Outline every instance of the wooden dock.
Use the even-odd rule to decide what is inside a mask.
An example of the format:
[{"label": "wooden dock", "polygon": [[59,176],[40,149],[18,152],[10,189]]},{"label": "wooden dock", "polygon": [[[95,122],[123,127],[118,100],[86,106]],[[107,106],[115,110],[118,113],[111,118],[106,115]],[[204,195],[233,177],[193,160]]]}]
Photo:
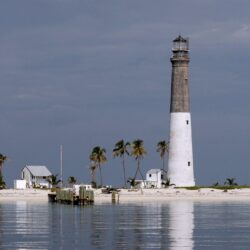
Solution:
[{"label": "wooden dock", "polygon": [[82,205],[93,204],[94,202],[94,191],[92,190],[86,190],[86,188],[84,187],[80,187],[79,190],[79,194],[77,194],[72,190],[74,189],[59,189],[54,193],[50,193],[48,194],[48,198],[50,202],[56,202],[65,204]]}]

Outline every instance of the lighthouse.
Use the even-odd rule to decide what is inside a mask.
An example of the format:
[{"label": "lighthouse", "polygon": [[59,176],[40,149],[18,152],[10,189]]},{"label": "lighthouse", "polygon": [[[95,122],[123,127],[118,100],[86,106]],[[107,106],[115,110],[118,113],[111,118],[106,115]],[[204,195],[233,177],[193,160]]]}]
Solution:
[{"label": "lighthouse", "polygon": [[170,123],[169,146],[168,171],[167,175],[170,180],[171,184],[174,184],[179,187],[195,186],[193,164],[192,134],[189,93],[188,73],[189,55],[189,43],[188,39],[179,36],[173,41],[172,56],[170,60],[172,64],[171,92],[170,115]]}]

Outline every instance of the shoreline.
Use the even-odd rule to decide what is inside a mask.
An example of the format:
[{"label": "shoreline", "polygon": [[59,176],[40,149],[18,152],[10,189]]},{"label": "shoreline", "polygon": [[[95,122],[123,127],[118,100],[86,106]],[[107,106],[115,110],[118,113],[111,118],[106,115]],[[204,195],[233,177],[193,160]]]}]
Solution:
[{"label": "shoreline", "polygon": [[[162,202],[176,200],[210,201],[249,201],[250,203],[250,188],[235,189],[231,189],[226,192],[224,190],[209,188],[202,188],[198,190],[188,190],[184,188],[165,188],[163,189],[119,189],[119,191],[116,195],[116,203],[147,203]],[[48,201],[48,195],[51,190],[31,189],[20,190],[12,189],[6,189],[4,190],[0,190],[0,201],[21,201],[19,200],[28,201]],[[112,194],[108,194],[102,193],[101,189],[95,189],[94,194],[95,204],[108,203],[112,203]]]}]

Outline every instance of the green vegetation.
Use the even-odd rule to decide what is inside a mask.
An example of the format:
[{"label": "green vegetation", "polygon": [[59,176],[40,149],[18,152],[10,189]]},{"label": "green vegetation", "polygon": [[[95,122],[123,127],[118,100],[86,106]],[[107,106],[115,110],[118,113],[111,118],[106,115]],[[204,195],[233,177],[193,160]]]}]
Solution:
[{"label": "green vegetation", "polygon": [[172,186],[175,184],[171,184],[171,182],[170,178],[167,178],[162,181],[162,185],[167,188],[167,187]]},{"label": "green vegetation", "polygon": [[0,176],[0,189],[5,189],[6,188],[6,184],[3,178],[3,176]]},{"label": "green vegetation", "polygon": [[55,175],[51,175],[48,179],[48,182],[53,186],[51,187],[55,187],[62,181],[58,179],[58,174]]},{"label": "green vegetation", "polygon": [[238,189],[250,188],[250,186],[246,185],[237,185],[239,184],[235,182],[235,178],[227,178],[225,182],[224,181],[224,185],[220,185],[219,182],[217,182],[210,186],[202,186],[184,187],[176,187],[177,189],[180,188],[184,188],[188,190],[198,190],[204,188],[209,188],[213,189],[224,190],[226,192],[227,190]]},{"label": "green vegetation", "polygon": [[115,145],[115,146],[113,150],[113,155],[114,159],[116,157],[121,157],[122,161],[123,172],[124,178],[124,184],[127,189],[126,175],[125,162],[125,155],[129,156],[130,154],[128,150],[128,148],[130,145],[130,143],[128,142],[125,143],[124,140],[122,140],[118,141]]},{"label": "green vegetation", "polygon": [[69,185],[74,186],[72,185],[76,184],[77,181],[75,177],[74,176],[70,176],[69,175],[68,180]]},{"label": "green vegetation", "polygon": [[202,186],[192,186],[188,187],[182,186],[184,187],[173,187],[176,189],[181,189],[194,190],[198,190],[202,188],[208,188],[204,186],[200,187]]},{"label": "green vegetation", "polygon": [[58,187],[53,187],[49,190],[52,192],[57,192],[55,191],[60,190],[60,188]]},{"label": "green vegetation", "polygon": [[3,171],[2,173],[3,166],[6,160],[7,160],[7,156],[4,155],[0,153],[0,189],[2,189],[6,188],[6,184],[3,177]]},{"label": "green vegetation", "polygon": [[135,179],[130,177],[129,177],[127,181],[129,183],[131,183],[129,184],[133,187],[135,187],[136,183],[135,184]]},{"label": "green vegetation", "polygon": [[191,187],[185,187],[185,189],[190,190],[198,190],[202,187],[197,186],[193,186]]},{"label": "green vegetation", "polygon": [[233,186],[237,186],[239,185],[235,182],[235,178],[227,178],[225,182],[224,181],[224,185]]},{"label": "green vegetation", "polygon": [[250,188],[250,186],[246,185],[242,185],[230,186],[225,185],[223,186],[209,186],[206,188],[221,189],[221,190],[228,189],[239,189]]}]

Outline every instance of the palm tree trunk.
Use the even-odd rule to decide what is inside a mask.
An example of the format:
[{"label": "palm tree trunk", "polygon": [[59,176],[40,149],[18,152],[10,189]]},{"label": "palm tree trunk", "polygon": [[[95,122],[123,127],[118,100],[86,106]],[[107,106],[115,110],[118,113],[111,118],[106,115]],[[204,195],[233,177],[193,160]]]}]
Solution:
[{"label": "palm tree trunk", "polygon": [[2,178],[3,177],[2,172],[2,165],[0,165],[0,178]]},{"label": "palm tree trunk", "polygon": [[144,184],[144,187],[146,187],[146,186],[143,175],[142,174],[141,169],[139,167],[139,172],[141,176],[142,180]]},{"label": "palm tree trunk", "polygon": [[125,162],[124,153],[122,157],[122,161],[124,176],[124,182],[125,188],[127,188],[126,175],[125,166]]},{"label": "palm tree trunk", "polygon": [[163,155],[163,173],[165,170],[165,157]]},{"label": "palm tree trunk", "polygon": [[96,167],[92,169],[91,173],[92,185],[94,185],[95,189],[97,185],[96,180]]},{"label": "palm tree trunk", "polygon": [[103,184],[102,181],[102,174],[101,167],[100,163],[98,164],[100,175],[100,182],[101,188]]},{"label": "palm tree trunk", "polygon": [[6,185],[5,184],[2,173],[2,165],[0,165],[0,185],[2,188]]},{"label": "palm tree trunk", "polygon": [[136,172],[134,178],[135,180],[136,178],[139,170],[140,164],[140,159],[138,157],[137,162],[137,167]]}]

